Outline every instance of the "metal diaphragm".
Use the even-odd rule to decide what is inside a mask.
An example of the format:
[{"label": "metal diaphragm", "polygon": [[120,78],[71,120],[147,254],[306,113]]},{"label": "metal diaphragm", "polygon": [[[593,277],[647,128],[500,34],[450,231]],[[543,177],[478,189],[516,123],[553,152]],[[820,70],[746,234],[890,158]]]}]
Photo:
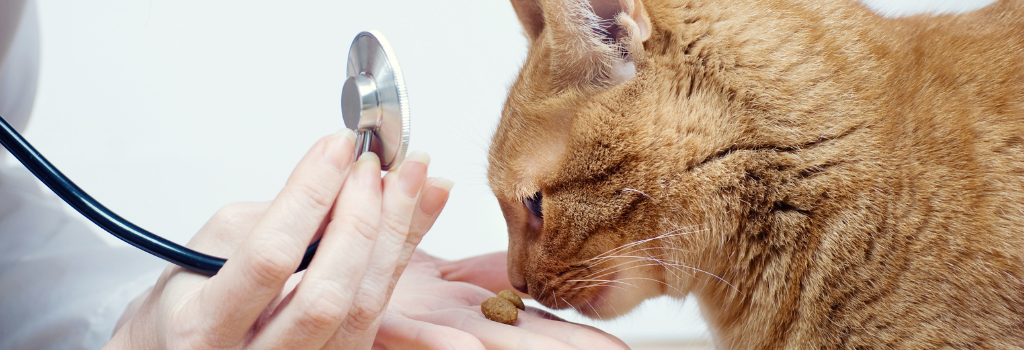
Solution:
[{"label": "metal diaphragm", "polygon": [[353,41],[350,48],[347,66],[347,78],[344,84],[341,99],[342,112],[346,127],[355,130],[358,137],[356,153],[373,152],[380,158],[382,170],[388,170],[400,164],[407,151],[410,134],[410,121],[408,100],[404,79],[393,51],[382,35],[375,31],[360,32]]}]

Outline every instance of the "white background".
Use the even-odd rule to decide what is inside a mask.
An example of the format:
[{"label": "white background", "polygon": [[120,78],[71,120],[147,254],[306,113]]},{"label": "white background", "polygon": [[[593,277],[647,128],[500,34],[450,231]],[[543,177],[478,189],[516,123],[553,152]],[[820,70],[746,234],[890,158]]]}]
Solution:
[{"label": "white background", "polygon": [[[219,207],[229,202],[270,200],[280,189],[294,164],[317,139],[344,126],[338,104],[350,40],[361,30],[378,29],[390,41],[405,73],[413,116],[411,149],[432,154],[431,175],[447,177],[456,183],[447,209],[420,247],[443,258],[453,259],[506,249],[507,239],[503,219],[486,181],[486,152],[508,88],[525,56],[526,44],[508,0],[408,1],[126,0],[39,0],[42,42],[42,68],[36,109],[26,136],[45,155],[78,184],[111,209],[139,225],[183,244]],[[707,339],[707,332],[693,304],[659,299],[616,321],[592,323],[633,343]],[[960,11],[984,6],[990,0],[870,0],[871,5],[890,15],[931,11]]]}]

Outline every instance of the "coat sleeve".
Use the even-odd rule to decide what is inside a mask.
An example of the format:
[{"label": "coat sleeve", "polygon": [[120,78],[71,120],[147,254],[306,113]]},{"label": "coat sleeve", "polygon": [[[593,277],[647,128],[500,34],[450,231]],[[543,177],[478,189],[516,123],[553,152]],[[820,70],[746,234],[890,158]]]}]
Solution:
[{"label": "coat sleeve", "polygon": [[[109,340],[114,326],[129,302],[154,283],[165,264],[160,260],[124,244],[114,245],[101,238],[101,233],[58,198],[43,188],[31,174],[5,152],[0,152],[0,349],[98,349]],[[0,114],[19,130],[25,127],[34,102],[39,60],[38,26],[35,4],[30,1],[23,6],[24,16],[19,22],[10,47],[0,69]],[[0,18],[11,4],[19,1],[0,0]],[[3,26],[0,19],[0,31],[11,30]]]}]

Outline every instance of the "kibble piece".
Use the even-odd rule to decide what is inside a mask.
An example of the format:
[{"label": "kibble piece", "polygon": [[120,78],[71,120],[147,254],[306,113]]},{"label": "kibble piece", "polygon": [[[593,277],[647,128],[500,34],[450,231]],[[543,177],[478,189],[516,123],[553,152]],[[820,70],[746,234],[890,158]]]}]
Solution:
[{"label": "kibble piece", "polygon": [[499,297],[505,299],[509,301],[517,308],[525,311],[525,305],[521,298],[515,292],[506,289],[501,291],[496,295]]},{"label": "kibble piece", "polygon": [[518,311],[514,305],[509,301],[503,298],[497,297],[492,297],[485,300],[481,305],[481,309],[484,315],[490,320],[506,324],[511,324],[515,322],[518,315]]}]

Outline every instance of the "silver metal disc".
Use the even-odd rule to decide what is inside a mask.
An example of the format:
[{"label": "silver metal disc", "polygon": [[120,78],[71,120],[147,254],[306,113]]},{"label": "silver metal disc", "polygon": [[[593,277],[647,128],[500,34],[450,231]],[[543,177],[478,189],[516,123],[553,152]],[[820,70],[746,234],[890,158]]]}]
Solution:
[{"label": "silver metal disc", "polygon": [[[342,108],[347,128],[355,130],[374,130],[370,143],[370,150],[378,155],[381,161],[382,170],[388,170],[401,163],[407,151],[410,134],[410,115],[404,79],[393,51],[382,35],[376,31],[360,32],[353,41],[350,48],[347,67],[347,85],[358,76],[363,86],[375,85],[377,105],[376,111],[364,107],[352,106],[354,100],[359,101],[359,96],[343,91]],[[370,101],[373,97],[368,97],[362,101]],[[350,100],[347,106],[345,100]]]}]

